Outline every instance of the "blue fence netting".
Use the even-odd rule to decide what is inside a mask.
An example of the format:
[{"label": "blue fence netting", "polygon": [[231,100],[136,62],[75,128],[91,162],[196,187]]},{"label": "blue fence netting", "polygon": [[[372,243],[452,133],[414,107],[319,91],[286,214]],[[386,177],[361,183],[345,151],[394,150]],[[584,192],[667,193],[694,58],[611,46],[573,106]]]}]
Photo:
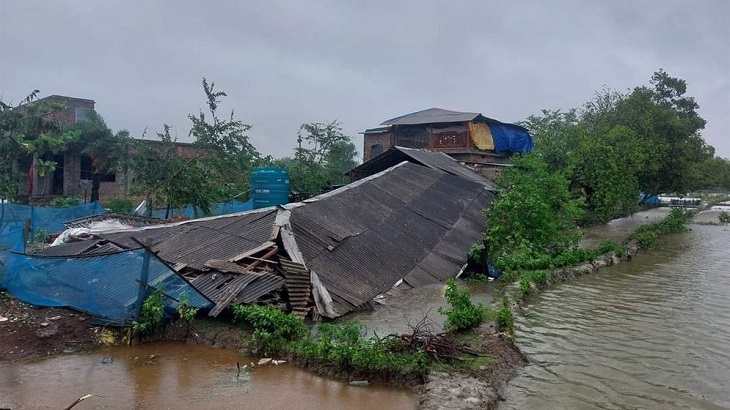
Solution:
[{"label": "blue fence netting", "polygon": [[24,246],[23,227],[12,227],[4,230],[0,230],[0,250],[5,250],[17,252],[24,252]]},{"label": "blue fence netting", "polygon": [[[166,209],[156,209],[152,211],[152,217],[161,219],[170,218],[181,216],[190,219],[200,218],[206,216],[201,209],[189,204],[185,208],[179,209],[170,209],[168,213]],[[234,201],[228,202],[216,203],[211,206],[211,216],[217,216],[241,212],[247,211],[253,209],[253,199],[245,202],[233,200]]]},{"label": "blue fence netting", "polygon": [[[180,275],[143,248],[118,253],[88,257],[48,257],[0,251],[0,286],[20,300],[33,305],[49,307],[69,307],[91,314],[95,322],[119,325],[129,325],[136,319],[145,295],[155,289],[161,290],[164,294],[165,311],[174,312],[180,300],[186,300],[190,306],[198,308],[211,308],[212,304]],[[145,283],[145,270],[147,278]]]},{"label": "blue fence netting", "polygon": [[16,228],[23,228],[26,220],[31,219],[31,236],[42,230],[48,233],[56,233],[64,231],[66,229],[62,222],[105,212],[105,209],[97,202],[93,202],[64,208],[56,208],[38,207],[20,204],[4,203],[0,204],[0,234]]}]

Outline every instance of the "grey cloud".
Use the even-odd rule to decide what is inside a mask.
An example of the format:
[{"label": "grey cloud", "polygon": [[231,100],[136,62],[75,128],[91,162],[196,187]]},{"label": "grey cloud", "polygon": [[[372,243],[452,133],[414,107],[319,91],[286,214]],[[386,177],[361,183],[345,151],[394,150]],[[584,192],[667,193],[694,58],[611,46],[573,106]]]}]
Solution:
[{"label": "grey cloud", "polygon": [[351,136],[390,117],[432,106],[479,112],[506,121],[518,121],[544,108],[569,108],[579,106],[603,85],[621,90],[647,83],[653,71],[661,67],[689,82],[689,93],[697,98],[708,124],[703,136],[722,155],[730,158],[730,117],[730,25],[730,1],[629,1],[595,2],[573,1],[460,2],[386,1],[156,2],[51,2],[6,0],[0,3],[0,94],[6,99],[18,100],[35,87],[47,94],[63,94],[95,99],[98,109],[114,129],[127,128],[138,137],[147,126],[152,133],[168,122],[183,140],[189,125],[186,115],[203,107],[200,79],[205,76],[229,94],[223,108],[234,109],[241,119],[253,125],[252,138],[261,151],[277,156],[290,155],[300,123],[338,118]]}]

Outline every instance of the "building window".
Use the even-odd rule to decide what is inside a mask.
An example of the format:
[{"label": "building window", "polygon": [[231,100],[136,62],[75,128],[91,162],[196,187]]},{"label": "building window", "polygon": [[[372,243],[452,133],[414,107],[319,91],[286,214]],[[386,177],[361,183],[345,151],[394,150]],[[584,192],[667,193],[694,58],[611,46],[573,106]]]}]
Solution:
[{"label": "building window", "polygon": [[381,154],[383,151],[383,145],[381,144],[373,144],[371,147],[371,158]]},{"label": "building window", "polygon": [[76,107],[75,110],[75,123],[83,122],[92,120],[93,116],[93,109],[84,107]]},{"label": "building window", "polygon": [[466,147],[468,138],[467,127],[463,124],[447,124],[443,125],[439,124],[432,127],[431,131],[434,138],[433,146],[439,148],[462,147]]}]

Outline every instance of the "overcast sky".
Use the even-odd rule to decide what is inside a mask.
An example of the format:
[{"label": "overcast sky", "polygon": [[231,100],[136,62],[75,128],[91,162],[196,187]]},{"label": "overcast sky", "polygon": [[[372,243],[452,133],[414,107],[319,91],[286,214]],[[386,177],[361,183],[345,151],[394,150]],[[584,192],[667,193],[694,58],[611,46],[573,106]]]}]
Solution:
[{"label": "overcast sky", "polygon": [[201,77],[206,77],[229,94],[222,108],[234,109],[239,119],[252,125],[251,140],[263,153],[278,156],[291,155],[300,124],[338,119],[362,151],[360,132],[392,117],[431,107],[477,112],[505,122],[519,121],[546,108],[577,108],[604,85],[623,91],[648,82],[653,72],[660,68],[688,82],[688,93],[698,100],[701,115],[708,121],[702,136],[724,157],[730,157],[730,0],[544,1],[346,1],[342,0],[222,1],[54,1],[0,0],[0,98],[16,103],[35,88],[44,96],[56,94],[92,99],[113,130],[127,129],[138,138],[146,127],[155,133],[167,122],[182,141],[187,139],[189,125],[187,114],[204,107]]}]

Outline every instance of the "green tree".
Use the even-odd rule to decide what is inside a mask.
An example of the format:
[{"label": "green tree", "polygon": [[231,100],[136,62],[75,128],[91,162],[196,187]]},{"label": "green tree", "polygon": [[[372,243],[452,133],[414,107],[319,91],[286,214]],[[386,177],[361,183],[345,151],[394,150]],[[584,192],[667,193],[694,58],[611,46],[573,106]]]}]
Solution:
[{"label": "green tree", "polygon": [[53,114],[64,108],[62,104],[44,102],[37,99],[38,90],[34,90],[16,106],[0,101],[0,193],[3,199],[12,199],[17,191],[18,171],[16,167],[16,161],[21,155],[32,154],[34,158],[36,171],[42,176],[54,171],[57,165],[51,156],[61,151],[79,136],[74,132],[64,132]]},{"label": "green tree", "polygon": [[581,236],[575,225],[575,221],[582,216],[582,200],[572,198],[568,188],[568,181],[561,173],[549,172],[547,164],[539,157],[534,155],[525,155],[513,158],[513,167],[507,168],[498,181],[498,185],[501,190],[497,199],[485,211],[488,229],[485,239],[490,260],[499,269],[510,269],[520,266],[523,262],[544,257],[555,257],[577,246]]},{"label": "green tree", "polygon": [[185,156],[181,155],[168,125],[164,125],[163,132],[157,134],[159,141],[149,141],[139,140],[134,143],[134,154],[131,159],[131,172],[134,191],[165,205],[167,211],[191,204],[207,215],[211,213],[211,206],[214,202],[230,200],[236,194],[248,191],[248,176],[251,168],[262,158],[250,142],[246,133],[251,127],[236,119],[232,110],[229,118],[219,118],[218,109],[222,97],[226,96],[225,92],[215,90],[213,83],[203,79],[202,83],[208,108],[208,114],[201,112],[196,115],[189,115],[192,125],[189,135],[194,138],[195,149],[191,155]]},{"label": "green tree", "polygon": [[665,71],[661,70],[653,74],[651,81],[652,88],[643,86],[636,88],[615,106],[614,120],[610,125],[624,125],[634,130],[639,138],[643,140],[650,149],[646,152],[644,166],[638,176],[641,191],[649,194],[672,193],[685,194],[694,185],[692,168],[698,163],[714,156],[714,149],[706,144],[699,133],[705,126],[706,121],[700,117],[697,111],[699,107],[693,97],[686,96],[687,85],[684,80],[669,76]]},{"label": "green tree", "polygon": [[343,184],[349,182],[345,173],[357,165],[357,151],[349,136],[345,135],[342,131],[340,123],[335,120],[327,123],[313,123],[303,124],[300,128],[297,140],[298,144],[293,158],[284,158],[274,161],[273,165],[284,167],[289,171],[292,190],[307,197],[318,195],[328,186]]},{"label": "green tree", "polygon": [[542,158],[551,172],[567,172],[571,165],[580,141],[584,138],[585,134],[578,119],[577,109],[572,109],[566,112],[559,110],[542,110],[542,115],[532,115],[520,124],[529,130],[534,140],[535,147],[533,153]]}]

